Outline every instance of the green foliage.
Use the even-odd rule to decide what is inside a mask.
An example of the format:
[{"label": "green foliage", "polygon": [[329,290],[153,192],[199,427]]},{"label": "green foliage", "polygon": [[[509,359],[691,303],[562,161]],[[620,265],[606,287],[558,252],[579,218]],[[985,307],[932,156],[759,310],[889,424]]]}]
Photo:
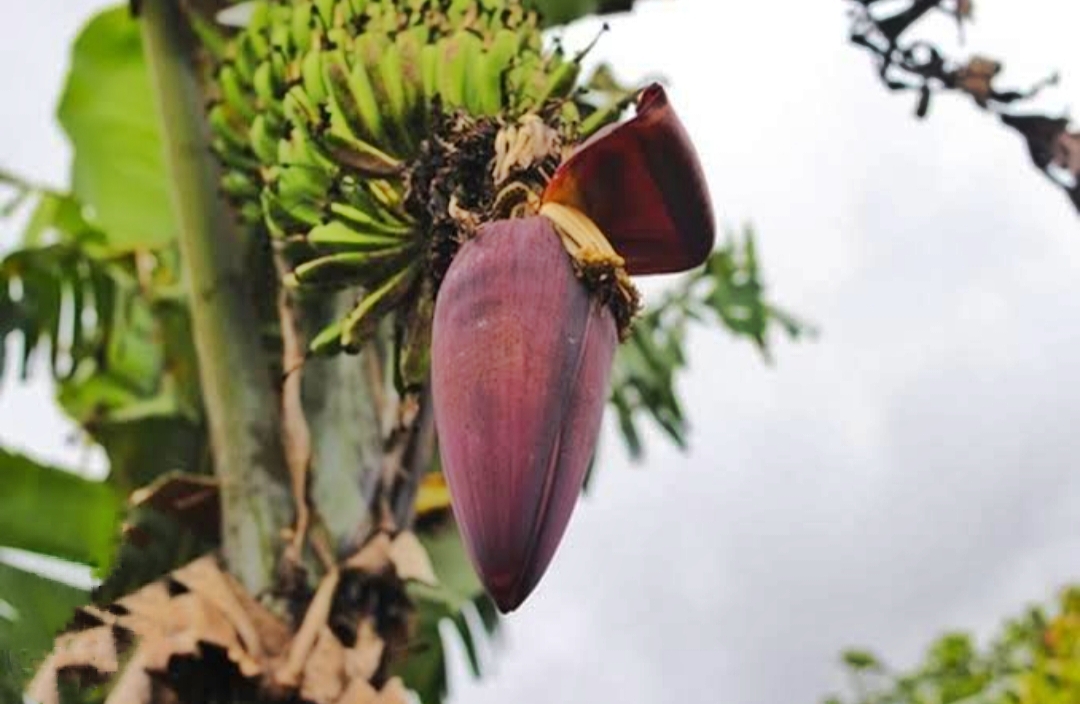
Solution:
[{"label": "green foliage", "polygon": [[908,670],[896,670],[883,663],[874,654],[860,650],[846,651],[841,658],[851,682],[851,694],[846,697],[834,696],[824,701],[829,704],[1064,704],[1080,700],[1080,586],[1064,589],[1052,608],[1034,607],[1019,617],[1007,621],[992,640],[980,647],[971,635],[960,632],[946,633],[929,646],[921,663]]},{"label": "green foliage", "polygon": [[72,177],[73,196],[91,209],[93,222],[109,235],[110,245],[120,250],[166,246],[176,238],[176,227],[170,205],[160,130],[145,67],[139,30],[125,5],[98,14],[86,25],[74,44],[71,67],[57,114],[75,149]]},{"label": "green foliage", "polygon": [[76,607],[87,602],[89,596],[86,592],[25,571],[0,562],[0,639],[0,701],[20,701],[21,697],[16,696],[30,676],[37,663],[50,649],[54,635],[70,621]]},{"label": "green foliage", "polygon": [[[499,620],[494,605],[485,594],[466,554],[456,526],[452,521],[417,533],[432,560],[440,585],[434,588],[417,583],[408,589],[417,609],[417,634],[410,655],[396,670],[410,688],[415,690],[426,704],[442,701],[447,691],[445,646],[439,631],[439,624],[446,620],[454,627],[464,647],[469,665],[474,675],[483,675],[477,651],[477,640],[490,637],[498,630]],[[476,608],[483,626],[482,630],[470,625],[464,613],[471,606]]]},{"label": "green foliage", "polygon": [[651,418],[679,448],[686,448],[688,427],[677,389],[678,376],[687,366],[685,351],[691,323],[707,326],[720,325],[737,337],[749,338],[769,360],[768,332],[776,325],[791,338],[797,339],[814,333],[808,326],[766,301],[752,230],[748,226],[741,239],[729,235],[725,243],[713,253],[703,268],[688,275],[656,305],[650,306],[635,324],[630,339],[619,348],[612,374],[611,402],[617,415],[620,432],[632,457],[641,458],[643,451],[639,421],[642,417]]},{"label": "green foliage", "polygon": [[110,562],[115,546],[118,530],[120,502],[112,488],[100,482],[91,481],[62,470],[39,464],[26,457],[0,450],[0,469],[4,490],[0,495],[0,545],[43,554],[92,565],[104,566]]}]

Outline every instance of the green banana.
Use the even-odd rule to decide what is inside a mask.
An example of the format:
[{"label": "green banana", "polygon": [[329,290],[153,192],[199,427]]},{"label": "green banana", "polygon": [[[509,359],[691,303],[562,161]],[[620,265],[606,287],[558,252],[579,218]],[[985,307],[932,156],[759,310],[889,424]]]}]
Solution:
[{"label": "green banana", "polygon": [[347,74],[347,84],[349,92],[353,99],[363,129],[362,138],[375,145],[385,145],[387,141],[387,136],[383,122],[383,116],[370,78],[362,61],[355,61]]},{"label": "green banana", "polygon": [[322,135],[322,140],[326,151],[340,165],[362,176],[373,177],[382,177],[400,175],[405,166],[399,161],[364,141],[336,131],[332,128]]},{"label": "green banana", "polygon": [[329,207],[330,212],[335,218],[355,227],[375,233],[401,237],[407,236],[413,229],[410,225],[398,222],[388,222],[376,218],[367,212],[339,202],[332,202]]},{"label": "green banana", "polygon": [[470,31],[462,30],[441,41],[442,54],[439,66],[439,91],[446,107],[455,108],[468,108],[474,112],[474,106],[468,105],[471,99],[475,102],[476,90],[470,87],[470,75],[476,70],[479,56],[482,49],[482,41]]},{"label": "green banana", "polygon": [[300,68],[301,84],[312,103],[320,104],[329,99],[323,78],[323,50],[320,39],[315,38],[311,47],[303,56]]},{"label": "green banana", "polygon": [[261,190],[261,185],[255,182],[248,174],[238,171],[229,171],[223,175],[221,182],[222,189],[225,194],[238,200],[245,199],[250,199],[258,196]]},{"label": "green banana", "polygon": [[303,54],[311,50],[314,33],[313,28],[313,14],[314,6],[310,1],[302,0],[293,4],[291,14],[289,18],[290,33],[296,53]]},{"label": "green banana", "polygon": [[349,75],[350,69],[341,48],[322,54],[322,77],[326,92],[326,105],[329,118],[329,130],[342,138],[364,141],[360,136],[363,131],[363,122],[356,98],[350,87]]},{"label": "green banana", "polygon": [[255,107],[250,99],[250,95],[243,85],[242,80],[234,64],[223,64],[219,70],[216,77],[220,92],[222,103],[243,117],[244,121],[250,121],[257,113]]},{"label": "green banana", "polygon": [[478,93],[479,110],[481,114],[492,116],[498,114],[505,106],[503,87],[505,76],[520,48],[520,41],[518,33],[508,29],[502,29],[497,31],[490,47],[485,51],[481,60],[481,68],[475,80]]},{"label": "green banana", "polygon": [[[284,85],[284,81],[279,79],[275,72],[272,58],[261,63],[257,68],[253,76],[252,85],[261,110],[268,110],[277,105],[280,98],[279,92]],[[252,115],[246,118],[253,121],[255,114],[254,110]]]},{"label": "green banana", "polygon": [[324,27],[328,29],[334,26],[334,9],[338,0],[314,0],[315,11],[322,22]]},{"label": "green banana", "polygon": [[434,44],[426,44],[421,49],[420,55],[421,77],[422,88],[425,101],[425,112],[430,113],[432,104],[439,92],[439,71],[441,59],[440,45]]},{"label": "green banana", "polygon": [[292,288],[304,287],[337,288],[359,285],[368,286],[383,280],[389,275],[400,270],[415,253],[415,247],[408,242],[394,247],[366,252],[342,252],[316,258],[298,265],[283,278],[283,285]]},{"label": "green banana", "polygon": [[339,221],[331,221],[313,228],[306,236],[306,241],[312,246],[320,249],[325,248],[337,251],[367,251],[385,249],[401,244],[402,238],[357,230]]},{"label": "green banana", "polygon": [[635,90],[597,109],[581,120],[578,130],[580,139],[586,139],[605,126],[617,120],[621,115],[635,100],[639,91]]},{"label": "green banana", "polygon": [[366,294],[353,310],[344,319],[341,334],[341,343],[344,350],[350,352],[359,352],[360,345],[368,340],[374,333],[380,320],[399,306],[412,287],[419,270],[418,266],[414,265],[404,269],[390,277],[383,283]]},{"label": "green banana", "polygon": [[249,144],[258,159],[263,163],[272,163],[277,159],[279,138],[275,131],[270,130],[268,117],[264,114],[260,114],[255,117],[251,124],[248,135]]},{"label": "green banana", "polygon": [[551,101],[566,98],[574,88],[581,69],[580,60],[561,61],[549,75],[543,89],[535,98],[536,106],[541,107]]},{"label": "green banana", "polygon": [[416,145],[412,133],[411,115],[415,104],[416,86],[406,74],[404,58],[400,44],[396,41],[386,46],[376,64],[374,75],[374,83],[377,93],[389,118],[389,126],[402,153],[414,153]]},{"label": "green banana", "polygon": [[435,299],[431,277],[424,277],[417,288],[414,296],[415,302],[398,324],[396,334],[396,358],[395,370],[397,387],[403,389],[409,389],[421,386],[426,382],[430,363],[430,352]]},{"label": "green banana", "polygon": [[[280,201],[283,208],[288,212],[308,213],[313,211],[321,214],[328,204],[328,196],[333,180],[325,171],[305,165],[291,165],[280,169],[272,183],[273,188]],[[297,218],[306,221],[305,217]]]},{"label": "green banana", "polygon": [[208,122],[211,128],[221,141],[226,151],[234,151],[245,154],[249,147],[246,137],[232,119],[228,108],[223,104],[219,103],[211,108],[207,116]]}]

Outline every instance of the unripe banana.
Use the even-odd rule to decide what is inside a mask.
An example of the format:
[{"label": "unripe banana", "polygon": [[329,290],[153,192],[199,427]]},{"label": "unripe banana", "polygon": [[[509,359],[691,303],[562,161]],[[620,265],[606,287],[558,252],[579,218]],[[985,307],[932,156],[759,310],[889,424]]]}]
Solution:
[{"label": "unripe banana", "polygon": [[481,61],[482,68],[475,79],[479,96],[480,113],[487,115],[497,115],[505,106],[503,87],[505,76],[520,48],[520,41],[518,33],[508,29],[502,29],[497,31],[490,47],[485,51]]},{"label": "unripe banana", "polygon": [[233,114],[224,104],[219,103],[211,108],[207,117],[210,127],[219,138],[221,146],[224,151],[234,151],[242,154],[248,151],[249,146],[245,135],[234,121]]},{"label": "unripe banana", "polygon": [[264,114],[260,114],[252,121],[248,136],[251,149],[262,163],[269,164],[275,162],[278,152],[278,146],[279,138],[276,131],[271,131],[268,124],[268,117]]},{"label": "unripe banana", "polygon": [[367,252],[345,252],[319,257],[298,265],[283,280],[284,285],[291,288],[302,287],[337,288],[360,285],[370,287],[384,281],[390,275],[400,270],[402,264],[415,254],[415,247],[407,243],[384,249]]},{"label": "unripe banana", "polygon": [[380,103],[383,107],[394,143],[398,148],[398,153],[412,153],[415,148],[409,126],[409,113],[412,107],[407,102],[403,62],[400,49],[395,42],[384,47],[373,67],[374,87]]},{"label": "unripe banana", "polygon": [[339,221],[333,221],[315,227],[306,235],[306,241],[313,247],[335,251],[368,251],[386,249],[402,244],[402,238],[388,235],[357,230]]},{"label": "unripe banana", "polygon": [[[261,63],[257,68],[254,74],[252,84],[261,109],[265,111],[277,105],[280,99],[279,91],[284,88],[284,81],[275,76],[275,69],[272,58]],[[247,117],[248,120],[253,120],[257,112]]]},{"label": "unripe banana", "polygon": [[327,100],[327,93],[323,78],[323,49],[320,41],[316,39],[311,47],[301,60],[301,83],[310,100],[314,103],[321,104]]},{"label": "unripe banana", "polygon": [[325,27],[328,29],[334,26],[334,10],[337,0],[314,0],[315,11]]},{"label": "unripe banana", "polygon": [[355,228],[378,234],[397,237],[406,237],[411,233],[413,228],[408,224],[377,219],[369,213],[340,202],[332,202],[328,208],[335,218]]},{"label": "unripe banana", "polygon": [[370,77],[363,63],[359,61],[355,61],[347,73],[347,85],[361,123],[362,129],[361,137],[374,145],[384,145],[388,141],[382,114]]},{"label": "unripe banana", "polygon": [[578,59],[560,62],[549,75],[543,89],[536,97],[536,106],[543,106],[550,101],[566,98],[574,88],[579,75],[581,66]]},{"label": "unripe banana", "polygon": [[472,112],[477,112],[478,93],[471,79],[477,70],[483,42],[471,31],[461,30],[441,41],[442,57],[439,67],[439,91],[447,107],[466,108]]},{"label": "unripe banana", "polygon": [[398,307],[412,288],[420,266],[413,265],[390,277],[380,285],[369,292],[346,317],[342,324],[341,341],[343,349],[350,352],[358,352],[362,343],[368,340],[375,332],[379,321],[386,315]]},{"label": "unripe banana", "polygon": [[313,22],[313,4],[307,0],[301,0],[293,4],[289,23],[292,40],[297,53],[303,54],[311,50],[314,33]]},{"label": "unripe banana", "polygon": [[221,100],[228,108],[242,116],[245,121],[250,121],[257,114],[248,91],[244,86],[241,78],[234,64],[223,64],[217,74],[217,80],[221,96]]},{"label": "unripe banana", "polygon": [[306,221],[306,214],[311,212],[322,213],[328,205],[328,193],[333,180],[324,170],[303,165],[293,165],[279,169],[273,182],[272,186],[283,208],[299,220]]},{"label": "unripe banana", "polygon": [[256,183],[247,173],[231,170],[224,174],[221,181],[222,189],[225,194],[238,200],[257,198],[261,189],[261,184]]}]

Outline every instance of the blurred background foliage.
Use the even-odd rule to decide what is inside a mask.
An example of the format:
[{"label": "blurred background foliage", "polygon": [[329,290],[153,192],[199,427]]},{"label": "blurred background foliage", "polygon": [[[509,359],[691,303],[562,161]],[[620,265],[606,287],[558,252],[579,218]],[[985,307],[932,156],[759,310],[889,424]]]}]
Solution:
[{"label": "blurred background foliage", "polygon": [[981,645],[973,635],[963,632],[946,633],[928,647],[920,662],[911,668],[894,669],[870,651],[850,650],[843,654],[842,660],[849,683],[849,694],[827,698],[822,704],[1064,704],[1080,701],[1080,587],[1069,587],[1062,591],[1055,603],[1046,607],[1036,605],[1020,616],[1009,620],[988,642]]}]

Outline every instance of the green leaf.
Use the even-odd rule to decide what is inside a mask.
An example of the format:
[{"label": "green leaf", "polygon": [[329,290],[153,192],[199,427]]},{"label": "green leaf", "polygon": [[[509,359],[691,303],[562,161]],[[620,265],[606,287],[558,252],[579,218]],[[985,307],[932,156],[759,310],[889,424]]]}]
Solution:
[{"label": "green leaf", "polygon": [[856,670],[878,670],[881,666],[877,658],[872,653],[862,650],[847,650],[842,655],[843,662],[849,667]]},{"label": "green leaf", "polygon": [[[480,665],[477,653],[477,640],[495,631],[499,624],[495,611],[483,589],[467,556],[455,523],[447,520],[431,529],[419,532],[418,536],[431,558],[439,583],[437,588],[415,583],[409,586],[408,591],[417,611],[417,626],[415,642],[411,643],[408,657],[393,666],[393,673],[402,677],[408,687],[416,691],[424,704],[436,704],[442,701],[447,691],[445,651],[439,628],[440,622],[447,621],[454,626],[462,641],[468,663],[474,674],[480,675]],[[462,611],[471,604],[478,609],[486,633],[478,633],[470,627]]]},{"label": "green leaf", "polygon": [[138,24],[131,16],[126,3],[92,17],[75,41],[70,68],[57,115],[75,150],[71,187],[77,200],[89,206],[93,223],[107,233],[110,245],[119,250],[162,246],[174,240],[177,230],[169,198],[161,134],[143,55]]},{"label": "green leaf", "polygon": [[4,488],[0,495],[0,545],[43,554],[101,567],[110,563],[119,533],[120,501],[112,489],[103,483],[91,481],[65,471],[40,464],[26,457],[0,450],[0,483]]},{"label": "green leaf", "polygon": [[0,599],[8,606],[0,616],[0,653],[5,659],[0,665],[5,670],[0,675],[9,690],[14,684],[21,688],[28,680],[39,661],[51,650],[53,637],[72,619],[75,609],[89,602],[89,593],[19,569],[0,562]]}]

